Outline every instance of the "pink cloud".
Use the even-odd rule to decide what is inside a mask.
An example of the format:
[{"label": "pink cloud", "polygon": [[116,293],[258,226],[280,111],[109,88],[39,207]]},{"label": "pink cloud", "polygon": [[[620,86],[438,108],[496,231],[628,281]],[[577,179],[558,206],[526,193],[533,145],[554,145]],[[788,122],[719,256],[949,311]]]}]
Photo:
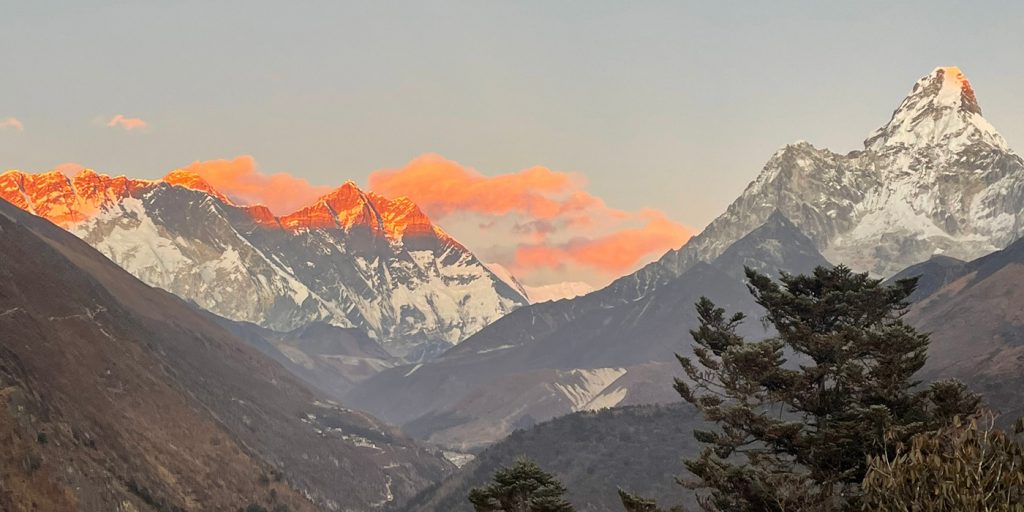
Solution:
[{"label": "pink cloud", "polygon": [[112,128],[121,128],[127,131],[146,131],[149,127],[148,123],[139,118],[127,117],[122,114],[117,114],[106,123],[106,126]]},{"label": "pink cloud", "polygon": [[12,129],[19,132],[24,132],[24,126],[22,122],[18,119],[14,117],[8,117],[6,118],[0,119],[0,129]]},{"label": "pink cloud", "polygon": [[619,228],[599,236],[575,238],[564,243],[521,245],[517,248],[510,269],[518,275],[528,275],[542,268],[559,269],[573,265],[585,266],[611,276],[621,275],[631,270],[640,262],[652,256],[658,256],[671,249],[680,247],[694,234],[693,230],[666,218],[662,212],[647,209],[636,214],[645,223],[641,226]]}]

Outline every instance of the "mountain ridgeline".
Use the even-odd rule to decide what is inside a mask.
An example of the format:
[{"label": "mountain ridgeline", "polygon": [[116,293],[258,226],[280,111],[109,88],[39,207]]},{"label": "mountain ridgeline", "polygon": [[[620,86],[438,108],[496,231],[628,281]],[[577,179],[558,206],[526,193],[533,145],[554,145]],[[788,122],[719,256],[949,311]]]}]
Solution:
[{"label": "mountain ridgeline", "polygon": [[161,180],[140,180],[102,175],[85,169],[71,179],[56,171],[39,175],[13,171],[0,174],[0,198],[67,228],[144,282],[168,290],[220,316],[286,332],[314,321],[360,329],[385,346],[392,354],[414,360],[436,354],[528,301],[491,272],[472,253],[429,220],[414,203],[405,198],[391,199],[362,191],[351,181],[296,212],[277,218],[264,206],[238,206],[193,172],[174,171]]}]

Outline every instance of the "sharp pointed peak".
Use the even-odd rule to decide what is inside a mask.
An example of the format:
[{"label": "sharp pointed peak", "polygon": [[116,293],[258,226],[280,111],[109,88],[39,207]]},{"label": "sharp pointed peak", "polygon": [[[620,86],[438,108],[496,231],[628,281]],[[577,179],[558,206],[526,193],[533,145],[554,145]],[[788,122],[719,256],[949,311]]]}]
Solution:
[{"label": "sharp pointed peak", "polygon": [[865,141],[865,149],[881,152],[892,150],[909,149],[928,147],[945,147],[954,152],[973,144],[984,144],[1009,152],[1007,142],[983,116],[973,88],[962,70],[955,66],[941,66],[919,79],[886,124],[871,134]]},{"label": "sharp pointed peak", "polygon": [[233,205],[234,203],[226,196],[217,190],[204,178],[198,173],[185,169],[176,169],[165,175],[160,181],[173,186],[179,186],[205,193],[216,198],[226,204]]},{"label": "sharp pointed peak", "polygon": [[923,77],[916,83],[911,94],[921,91],[935,96],[935,100],[941,104],[960,109],[980,115],[981,111],[970,83],[960,68],[955,66],[936,67],[930,74]]},{"label": "sharp pointed peak", "polygon": [[[101,176],[102,174],[95,170],[91,168],[84,167],[76,171],[71,177],[76,178],[80,176],[84,177],[95,176]],[[64,173],[64,171],[57,169],[53,170]]]},{"label": "sharp pointed peak", "polygon": [[354,180],[345,180],[342,184],[326,193],[318,198],[317,202],[328,201],[333,198],[344,197],[354,197],[358,196],[365,197],[366,195]]}]

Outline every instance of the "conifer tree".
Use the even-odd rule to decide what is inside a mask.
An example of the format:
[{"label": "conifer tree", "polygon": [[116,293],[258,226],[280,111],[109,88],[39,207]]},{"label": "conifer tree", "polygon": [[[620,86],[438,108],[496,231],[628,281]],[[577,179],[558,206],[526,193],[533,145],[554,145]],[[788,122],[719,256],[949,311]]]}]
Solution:
[{"label": "conifer tree", "polygon": [[493,477],[489,485],[471,490],[468,497],[476,512],[573,512],[574,508],[564,499],[565,487],[552,475],[543,471],[535,462],[525,458],[515,460],[512,466],[500,468]]},{"label": "conifer tree", "polygon": [[975,413],[980,400],[957,381],[941,381],[919,390],[913,375],[924,366],[929,339],[902,321],[917,279],[904,279],[890,285],[840,266],[832,268],[819,267],[810,275],[781,275],[780,282],[747,268],[748,288],[765,312],[764,323],[777,333],[759,342],[746,341],[736,331],[745,317],[741,314],[729,315],[705,297],[696,304],[701,326],[693,332],[694,358],[678,356],[686,378],[676,379],[675,388],[684,399],[698,408],[714,429],[694,431],[696,439],[706,445],[699,456],[685,464],[697,478],[686,485],[703,491],[698,495],[704,509],[737,512],[768,512],[860,510],[861,482],[866,474],[868,457],[886,453],[885,433],[904,440],[920,432],[936,429],[955,416]]}]

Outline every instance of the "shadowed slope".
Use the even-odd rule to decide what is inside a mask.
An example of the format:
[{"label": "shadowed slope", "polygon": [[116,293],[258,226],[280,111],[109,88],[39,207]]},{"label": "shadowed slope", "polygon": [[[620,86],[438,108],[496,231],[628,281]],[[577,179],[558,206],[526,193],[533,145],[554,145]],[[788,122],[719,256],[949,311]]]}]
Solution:
[{"label": "shadowed slope", "polygon": [[116,510],[127,502],[141,510],[233,510],[251,503],[285,503],[295,510],[369,508],[406,497],[449,472],[451,466],[435,455],[422,450],[371,417],[322,402],[279,366],[169,294],[141,283],[80,240],[49,223],[0,200],[0,387],[4,400],[0,414],[0,435],[16,450],[0,452],[0,466],[7,493],[0,493],[0,509],[17,510],[31,503],[48,503],[47,510]]}]

